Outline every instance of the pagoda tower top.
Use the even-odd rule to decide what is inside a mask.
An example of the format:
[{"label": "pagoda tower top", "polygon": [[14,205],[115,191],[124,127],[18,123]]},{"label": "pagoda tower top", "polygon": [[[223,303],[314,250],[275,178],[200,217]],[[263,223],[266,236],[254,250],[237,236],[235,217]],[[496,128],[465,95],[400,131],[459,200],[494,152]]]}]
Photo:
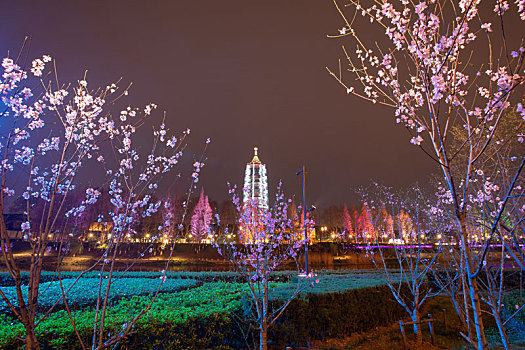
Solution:
[{"label": "pagoda tower top", "polygon": [[254,147],[254,156],[251,162],[252,163],[261,163],[260,159],[258,157],[258,147]]}]

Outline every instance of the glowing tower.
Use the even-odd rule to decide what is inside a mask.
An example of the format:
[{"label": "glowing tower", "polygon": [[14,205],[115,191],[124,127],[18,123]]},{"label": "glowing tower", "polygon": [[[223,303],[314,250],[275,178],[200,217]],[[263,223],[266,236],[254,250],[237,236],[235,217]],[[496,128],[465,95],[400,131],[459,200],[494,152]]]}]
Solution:
[{"label": "glowing tower", "polygon": [[250,200],[256,200],[257,204],[260,209],[268,210],[269,206],[268,201],[268,191],[267,176],[266,165],[261,163],[257,153],[259,148],[254,147],[254,158],[247,164],[245,172],[244,189],[244,203],[246,203]]}]

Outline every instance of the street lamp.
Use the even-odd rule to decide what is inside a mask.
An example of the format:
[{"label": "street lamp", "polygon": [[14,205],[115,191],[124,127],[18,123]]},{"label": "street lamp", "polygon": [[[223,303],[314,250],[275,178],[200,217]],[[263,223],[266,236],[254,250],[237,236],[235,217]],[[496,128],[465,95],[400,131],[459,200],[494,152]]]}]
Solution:
[{"label": "street lamp", "polygon": [[308,250],[308,243],[307,220],[307,211],[309,212],[315,211],[316,207],[312,205],[308,210],[306,210],[305,186],[305,166],[303,165],[301,170],[297,172],[296,171],[296,175],[302,174],[302,181],[303,201],[303,205],[304,227],[305,249],[305,275],[308,276],[308,256],[307,258]]}]

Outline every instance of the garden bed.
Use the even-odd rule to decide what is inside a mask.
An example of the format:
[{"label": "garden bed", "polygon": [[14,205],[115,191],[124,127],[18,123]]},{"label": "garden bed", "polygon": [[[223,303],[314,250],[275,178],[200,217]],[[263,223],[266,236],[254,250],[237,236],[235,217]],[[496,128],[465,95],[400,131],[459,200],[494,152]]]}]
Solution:
[{"label": "garden bed", "polygon": [[[131,348],[162,349],[199,349],[208,348],[217,343],[224,348],[246,348],[246,343],[254,334],[253,329],[243,335],[242,328],[250,325],[246,312],[249,302],[245,296],[247,287],[235,272],[167,272],[167,278],[149,312],[139,319],[132,332],[121,344]],[[330,326],[330,335],[343,326],[349,332],[359,331],[381,324],[387,324],[400,313],[397,306],[389,297],[389,292],[380,276],[372,271],[322,271],[315,277],[319,282],[303,290],[298,300],[294,301],[279,323],[274,326],[271,335],[274,344],[295,344],[306,335],[312,339],[323,335],[302,326],[305,316],[318,324],[326,322],[328,315],[333,316]],[[106,327],[106,332],[113,334],[120,331],[129,320],[150,303],[160,282],[159,272],[129,272],[123,275],[117,272],[111,290]],[[79,332],[84,340],[88,341],[92,330],[99,283],[98,272],[91,272],[83,275],[68,294],[67,300]],[[36,332],[43,348],[72,349],[81,347],[61,301],[39,325]],[[15,349],[22,344],[16,337],[24,337],[23,326],[11,316],[5,304],[1,304],[0,343],[2,348]],[[273,303],[286,299],[295,290],[296,272],[282,271],[275,274],[271,285]],[[59,300],[62,292],[56,274],[47,271],[42,277],[40,304],[42,312]],[[2,289],[11,298],[15,298],[13,282],[7,274],[0,274]],[[62,286],[67,290],[79,273],[68,272],[62,274]],[[369,318],[365,320],[356,316],[363,314],[363,303],[370,306]],[[294,324],[293,339],[281,335]],[[378,302],[389,310],[382,316],[376,307]],[[147,345],[137,345],[148,339]],[[102,282],[107,281],[105,274]]]}]

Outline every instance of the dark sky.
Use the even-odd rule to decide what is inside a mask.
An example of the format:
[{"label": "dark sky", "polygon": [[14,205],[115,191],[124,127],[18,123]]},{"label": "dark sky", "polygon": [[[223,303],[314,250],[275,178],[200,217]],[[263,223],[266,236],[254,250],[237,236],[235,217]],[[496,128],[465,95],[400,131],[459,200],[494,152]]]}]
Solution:
[{"label": "dark sky", "polygon": [[[325,35],[334,33],[343,25],[331,1],[311,0],[270,0],[262,1],[238,0],[209,1],[199,0],[169,1],[1,1],[0,5],[0,51],[4,57],[9,50],[17,52],[27,34],[32,36],[31,58],[50,53],[56,60],[60,78],[63,82],[80,80],[87,69],[90,86],[106,85],[121,77],[134,84],[126,103],[138,106],[151,101],[167,112],[167,124],[172,129],[183,130],[189,127],[192,131],[188,153],[198,153],[207,137],[212,139],[201,181],[210,197],[219,200],[227,197],[226,182],[242,184],[245,164],[252,158],[253,146],[258,146],[261,160],[267,164],[271,192],[281,178],[287,194],[301,196],[301,177],[294,175],[304,162],[307,168],[307,200],[323,207],[333,204],[355,203],[354,188],[369,184],[372,179],[393,186],[404,186],[416,181],[426,182],[435,165],[416,147],[410,144],[408,132],[394,123],[393,110],[365,102],[348,95],[327,73],[325,66],[336,66],[341,54],[342,41],[327,39]],[[157,112],[156,122],[160,122],[161,113]]]}]

